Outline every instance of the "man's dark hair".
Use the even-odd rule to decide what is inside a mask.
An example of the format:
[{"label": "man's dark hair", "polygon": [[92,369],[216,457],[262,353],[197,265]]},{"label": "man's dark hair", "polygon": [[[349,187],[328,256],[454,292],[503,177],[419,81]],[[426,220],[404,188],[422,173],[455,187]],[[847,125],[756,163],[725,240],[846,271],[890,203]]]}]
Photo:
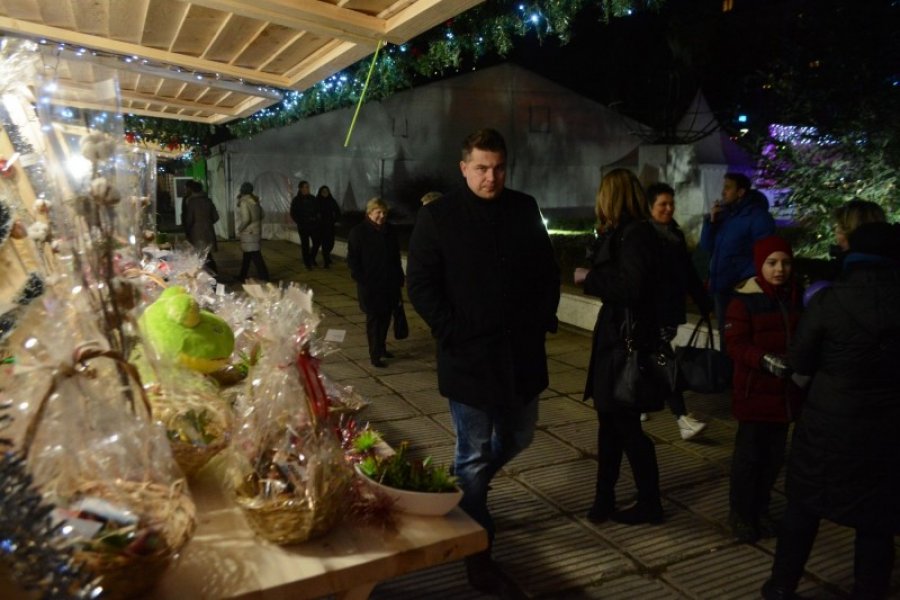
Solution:
[{"label": "man's dark hair", "polygon": [[752,186],[750,179],[745,174],[737,172],[727,172],[724,176],[724,178],[734,181],[738,189],[743,189],[748,192]]},{"label": "man's dark hair", "polygon": [[658,182],[647,186],[645,193],[648,204],[651,208],[655,204],[657,197],[662,194],[671,194],[674,198],[675,191],[671,186],[663,182]]},{"label": "man's dark hair", "polygon": [[298,184],[298,189],[304,185],[309,185],[309,182],[305,180],[301,180]]},{"label": "man's dark hair", "polygon": [[473,149],[478,149],[484,151],[499,153],[505,157],[507,152],[505,141],[503,137],[496,129],[486,128],[477,131],[467,136],[463,142],[462,149],[462,160],[467,161],[470,157]]},{"label": "man's dark hair", "polygon": [[195,180],[190,180],[185,182],[185,188],[190,192],[203,192],[203,187],[201,183]]}]

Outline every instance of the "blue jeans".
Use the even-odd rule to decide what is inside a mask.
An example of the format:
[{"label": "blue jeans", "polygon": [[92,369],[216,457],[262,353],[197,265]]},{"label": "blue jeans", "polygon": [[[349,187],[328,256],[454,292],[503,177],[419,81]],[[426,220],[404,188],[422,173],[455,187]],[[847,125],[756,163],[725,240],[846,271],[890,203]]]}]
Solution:
[{"label": "blue jeans", "polygon": [[483,409],[450,400],[450,411],[457,437],[454,464],[454,472],[464,493],[460,507],[477,522],[487,530],[490,542],[494,539],[495,527],[487,506],[487,495],[490,482],[496,473],[513,458],[529,446],[533,439],[538,415],[538,399],[536,397],[522,407],[492,407]]}]

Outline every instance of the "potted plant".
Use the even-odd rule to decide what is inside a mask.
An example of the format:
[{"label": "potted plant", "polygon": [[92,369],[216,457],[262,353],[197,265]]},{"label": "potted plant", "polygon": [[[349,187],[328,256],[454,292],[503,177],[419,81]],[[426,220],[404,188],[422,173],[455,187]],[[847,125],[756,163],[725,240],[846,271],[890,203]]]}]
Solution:
[{"label": "potted plant", "polygon": [[455,476],[451,475],[446,466],[434,464],[429,456],[422,460],[408,457],[408,442],[402,442],[395,451],[385,444],[377,433],[367,429],[360,433],[354,441],[354,450],[362,457],[356,465],[356,470],[368,484],[394,500],[394,507],[399,511],[411,514],[439,516],[447,513],[457,505],[462,496]]}]

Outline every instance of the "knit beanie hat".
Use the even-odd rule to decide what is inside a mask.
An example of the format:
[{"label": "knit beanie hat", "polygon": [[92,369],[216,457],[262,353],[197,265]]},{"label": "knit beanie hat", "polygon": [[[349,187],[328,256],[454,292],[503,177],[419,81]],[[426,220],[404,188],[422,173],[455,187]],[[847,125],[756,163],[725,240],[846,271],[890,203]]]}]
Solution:
[{"label": "knit beanie hat", "polygon": [[240,189],[240,194],[244,195],[246,194],[250,194],[252,193],[254,188],[253,185],[249,182],[245,182],[241,184]]},{"label": "knit beanie hat", "polygon": [[770,235],[756,241],[753,247],[753,257],[756,274],[761,277],[761,269],[766,260],[772,253],[780,251],[785,252],[788,256],[793,257],[792,249],[789,243],[783,238],[776,235]]}]

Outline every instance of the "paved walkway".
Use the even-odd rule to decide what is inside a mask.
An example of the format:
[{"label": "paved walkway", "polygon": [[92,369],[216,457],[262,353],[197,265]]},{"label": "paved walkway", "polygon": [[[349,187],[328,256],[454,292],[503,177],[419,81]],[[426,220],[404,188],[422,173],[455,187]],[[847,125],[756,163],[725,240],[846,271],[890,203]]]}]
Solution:
[{"label": "paved walkway", "polygon": [[[698,441],[683,442],[670,413],[656,413],[643,425],[656,444],[667,521],[657,526],[594,525],[583,518],[592,500],[596,464],[596,418],[592,407],[580,401],[590,349],[589,332],[565,328],[548,339],[550,387],[542,396],[538,429],[533,445],[513,461],[494,482],[489,502],[499,529],[493,552],[529,597],[546,599],[754,599],[770,568],[775,540],[749,545],[732,542],[726,527],[729,465],[735,428],[727,395],[688,395],[688,408],[710,424]],[[264,242],[263,250],[273,278],[309,284],[324,317],[320,330],[341,329],[347,332],[341,351],[325,360],[324,370],[335,380],[355,388],[372,402],[361,415],[393,445],[407,439],[418,456],[431,455],[436,462],[451,463],[454,435],[446,401],[437,393],[433,342],[423,322],[409,309],[411,336],[400,343],[389,339],[389,348],[396,356],[384,370],[369,365],[364,324],[345,262],[338,259],[330,270],[303,270],[298,246],[287,242]],[[847,598],[852,581],[853,531],[824,522],[799,591],[809,598]],[[439,598],[449,600],[489,598],[468,588],[462,563],[455,562],[386,582],[376,588],[371,597],[382,600]],[[224,281],[239,270],[240,252],[236,242],[225,242],[216,256]],[[635,491],[627,460],[616,492],[620,503],[626,503]],[[777,516],[784,508],[783,477],[776,485],[773,507]],[[900,566],[894,570],[894,598],[900,598]]]}]

